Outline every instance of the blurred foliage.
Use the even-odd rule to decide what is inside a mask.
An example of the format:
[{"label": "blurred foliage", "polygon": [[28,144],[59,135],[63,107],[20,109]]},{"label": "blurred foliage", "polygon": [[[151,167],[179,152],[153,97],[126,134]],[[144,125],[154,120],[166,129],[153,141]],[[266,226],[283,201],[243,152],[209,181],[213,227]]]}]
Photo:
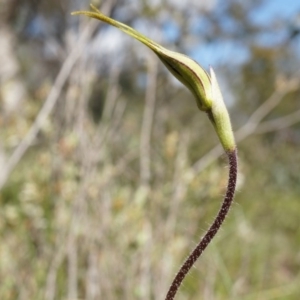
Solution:
[{"label": "blurred foliage", "polygon": [[[169,284],[184,258],[203,234],[217,212],[227,179],[224,157],[215,157],[214,162],[195,173],[195,166],[218,142],[208,121],[201,116],[189,92],[170,78],[164,68],[145,47],[120,36],[109,39],[115,32],[102,25],[95,30],[68,77],[51,114],[44,121],[35,140],[5,182],[0,195],[0,299],[163,299]],[[266,132],[255,131],[239,142],[240,171],[239,186],[235,204],[220,234],[207,250],[185,282],[177,299],[281,299],[298,300],[300,296],[299,165],[300,124],[296,122],[287,127],[284,120]],[[281,99],[260,123],[280,118],[299,110],[299,91],[297,87],[285,93],[277,90],[292,80],[299,82],[299,39],[294,26],[292,34],[283,17],[269,24],[254,23],[253,15],[261,10],[266,1],[191,1],[183,6],[180,1],[104,1],[103,5],[110,15],[144,32],[171,49],[190,54],[192,49],[211,47],[217,56],[230,41],[238,51],[248,54],[237,63],[231,57],[214,61],[231,113],[234,126],[237,130],[276,91]],[[70,11],[88,8],[87,1],[65,1],[3,0],[0,5],[1,26],[0,73],[0,167],[4,170],[6,163],[31,127],[54,84],[54,80],[72,49],[78,47],[77,38],[88,25],[86,19],[69,16]],[[261,35],[272,36],[283,32],[280,42],[261,43]],[[166,29],[172,23],[178,31],[172,39]]]}]

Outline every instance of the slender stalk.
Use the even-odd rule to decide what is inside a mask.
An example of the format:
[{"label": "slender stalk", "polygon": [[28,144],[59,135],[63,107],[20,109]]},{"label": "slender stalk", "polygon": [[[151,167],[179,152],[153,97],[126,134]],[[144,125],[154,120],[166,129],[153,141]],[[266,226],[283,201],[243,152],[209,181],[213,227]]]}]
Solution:
[{"label": "slender stalk", "polygon": [[196,62],[185,55],[168,50],[163,47],[132,28],[105,15],[98,10],[95,6],[91,5],[93,12],[85,11],[81,11],[73,12],[72,15],[78,15],[82,14],[99,20],[116,27],[144,44],[154,52],[173,75],[189,89],[195,97],[198,108],[202,111],[206,112],[213,125],[215,130],[224,149],[228,156],[229,162],[229,178],[226,195],[220,210],[214,222],[198,245],[190,255],[179,271],[169,289],[166,300],[173,300],[184,278],[218,231],[224,220],[228,212],[232,202],[235,190],[237,174],[237,156],[235,142],[229,115],[222,96],[217,80],[216,76],[212,68],[210,68],[210,75],[199,65]]},{"label": "slender stalk", "polygon": [[229,165],[229,177],[228,181],[227,190],[221,207],[213,223],[199,243],[196,247],[190,254],[184,263],[175,277],[170,287],[165,299],[168,300],[173,300],[182,282],[192,267],[198,259],[214,237],[220,228],[228,213],[231,205],[232,204],[236,186],[237,176],[237,151],[235,148],[234,150],[226,152],[228,157]]}]

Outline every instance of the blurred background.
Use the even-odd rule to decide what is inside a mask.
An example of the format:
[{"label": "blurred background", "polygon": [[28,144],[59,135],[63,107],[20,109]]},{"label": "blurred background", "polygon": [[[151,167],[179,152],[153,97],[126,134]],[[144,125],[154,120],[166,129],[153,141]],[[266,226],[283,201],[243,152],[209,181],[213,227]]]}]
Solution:
[{"label": "blurred background", "polygon": [[[71,11],[89,8],[89,1],[1,0],[0,5],[0,231],[0,299],[66,299],[70,300],[81,299],[163,299],[175,273],[211,223],[219,208],[227,181],[227,161],[206,115],[199,111],[190,92],[172,77],[154,54],[144,46],[116,29],[84,17],[70,16]],[[133,27],[168,48],[189,55],[206,68],[213,65],[230,112],[238,144],[240,169],[237,195],[229,216],[220,232],[185,280],[176,299],[233,300],[300,299],[300,187],[299,183],[300,143],[300,2],[292,0],[230,0],[226,1],[208,0],[105,0],[92,2],[106,14]]]}]

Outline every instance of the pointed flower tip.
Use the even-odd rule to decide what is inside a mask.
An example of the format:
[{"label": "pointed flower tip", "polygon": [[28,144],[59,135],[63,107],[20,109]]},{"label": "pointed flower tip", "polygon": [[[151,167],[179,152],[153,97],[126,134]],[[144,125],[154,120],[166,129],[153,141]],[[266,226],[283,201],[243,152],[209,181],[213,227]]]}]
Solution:
[{"label": "pointed flower tip", "polygon": [[[91,10],[93,11],[79,11],[71,12],[71,14],[72,16],[77,15],[85,15],[89,17],[94,18],[101,20],[102,20],[102,16],[104,16],[102,12],[101,11],[97,9],[97,7],[92,4],[90,4]],[[104,19],[103,21],[105,21]]]},{"label": "pointed flower tip", "polygon": [[212,97],[214,102],[223,102],[223,97],[218,83],[217,78],[214,71],[212,67],[210,67],[210,75],[211,81]]},{"label": "pointed flower tip", "polygon": [[215,128],[216,132],[223,147],[226,152],[231,152],[235,150],[236,146],[231,124],[230,118],[220,90],[216,75],[212,67],[210,67],[211,87],[212,103],[212,108],[210,114],[210,118]]},{"label": "pointed flower tip", "polygon": [[96,6],[91,3],[90,6],[92,10],[96,13],[97,13],[101,15],[103,15],[103,14]]}]

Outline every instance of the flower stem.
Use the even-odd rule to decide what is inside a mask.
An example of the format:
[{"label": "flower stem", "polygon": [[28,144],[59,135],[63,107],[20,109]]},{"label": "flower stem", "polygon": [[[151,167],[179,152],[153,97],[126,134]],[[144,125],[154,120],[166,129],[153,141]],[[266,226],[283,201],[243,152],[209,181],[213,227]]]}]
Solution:
[{"label": "flower stem", "polygon": [[165,299],[168,300],[173,300],[182,282],[191,268],[206,248],[217,233],[226,217],[232,203],[235,191],[237,178],[237,151],[235,148],[234,150],[226,152],[228,157],[229,165],[229,177],[228,181],[227,190],[221,207],[213,223],[199,243],[196,247],[190,254],[184,263],[175,277],[169,289]]}]

